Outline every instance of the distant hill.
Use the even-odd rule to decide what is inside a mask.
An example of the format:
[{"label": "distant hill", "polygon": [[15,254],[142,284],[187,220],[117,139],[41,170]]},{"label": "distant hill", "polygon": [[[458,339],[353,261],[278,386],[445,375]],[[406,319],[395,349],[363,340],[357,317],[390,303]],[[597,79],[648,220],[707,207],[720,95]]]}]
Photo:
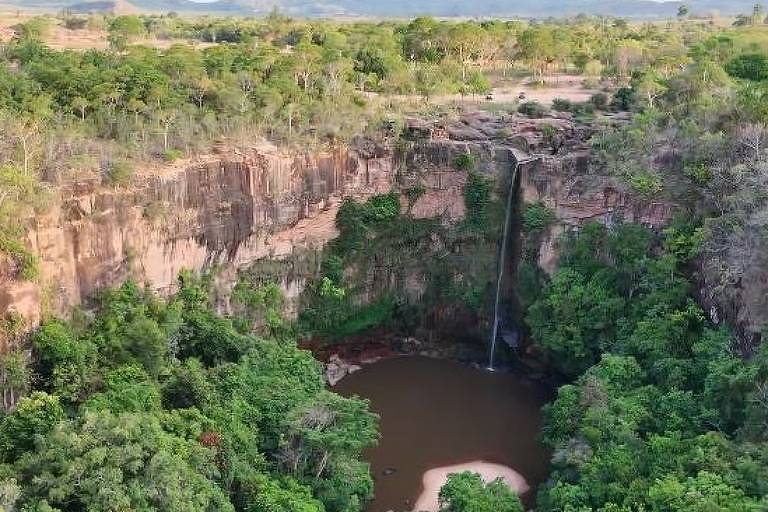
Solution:
[{"label": "distant hill", "polygon": [[755,0],[695,0],[685,1],[623,0],[385,0],[221,0],[206,3],[189,0],[100,0],[77,2],[70,0],[0,0],[0,3],[23,7],[60,9],[70,7],[80,9],[84,6],[99,7],[107,11],[121,8],[113,4],[125,4],[142,11],[159,12],[238,14],[266,14],[276,7],[287,14],[298,16],[364,16],[407,17],[421,15],[446,16],[487,16],[554,17],[584,13],[640,18],[663,18],[675,16],[679,7],[684,3],[690,5],[694,13],[709,13],[715,11],[725,14],[733,14],[750,12]]},{"label": "distant hill", "polygon": [[140,9],[125,0],[96,0],[94,1],[87,1],[69,5],[65,7],[70,13],[77,14],[99,12],[108,12],[114,14],[130,14],[140,12]]}]

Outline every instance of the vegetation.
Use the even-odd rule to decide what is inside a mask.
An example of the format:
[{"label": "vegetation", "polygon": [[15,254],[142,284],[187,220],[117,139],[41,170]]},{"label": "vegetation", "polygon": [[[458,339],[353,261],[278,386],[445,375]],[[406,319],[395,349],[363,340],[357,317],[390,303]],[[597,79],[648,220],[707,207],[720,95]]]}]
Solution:
[{"label": "vegetation", "polygon": [[[438,219],[414,219],[409,210],[401,212],[401,196],[395,193],[373,196],[363,204],[347,198],[339,209],[335,222],[340,234],[324,252],[319,274],[315,275],[302,296],[299,319],[299,329],[306,334],[328,340],[335,340],[381,327],[394,332],[413,333],[436,308],[461,310],[472,315],[482,315],[490,297],[496,248],[503,212],[492,196],[494,181],[471,170],[464,190],[466,214],[465,222],[447,227]],[[409,276],[426,273],[423,294],[416,298],[408,283]],[[424,187],[417,185],[405,191],[403,199],[410,205],[427,191]],[[456,159],[455,167],[465,169],[475,167],[474,157],[463,155]]]},{"label": "vegetation", "polygon": [[523,508],[518,496],[500,479],[485,483],[478,473],[464,472],[449,475],[447,482],[441,489],[439,493],[440,512],[522,512]]},{"label": "vegetation", "polygon": [[[62,19],[67,28],[104,28],[109,33],[109,50],[55,50],[44,44],[54,20],[36,16],[17,27],[18,37],[0,47],[0,251],[9,279],[36,279],[38,261],[22,241],[28,218],[54,201],[59,183],[95,176],[111,187],[130,187],[137,167],[146,161],[167,162],[208,151],[215,140],[241,146],[260,136],[288,145],[330,146],[361,134],[377,139],[397,136],[398,95],[429,101],[439,94],[485,94],[511,74],[530,74],[536,86],[557,70],[575,73],[607,90],[582,103],[556,99],[551,108],[593,121],[591,174],[611,174],[613,183],[648,204],[672,200],[685,212],[660,234],[613,218],[611,226],[588,224],[563,236],[558,271],[546,277],[533,250],[556,219],[543,203],[527,204],[520,220],[526,243],[520,274],[520,296],[534,352],[563,386],[546,409],[542,440],[553,450],[551,479],[539,489],[538,511],[661,512],[759,511],[768,509],[768,346],[735,338],[726,325],[714,325],[691,293],[696,278],[726,303],[738,304],[742,291],[764,281],[768,248],[768,42],[759,5],[729,30],[691,20],[691,10],[681,5],[677,23],[632,24],[616,19],[583,17],[538,23],[417,20],[345,23],[292,21],[276,14],[264,19],[195,19],[172,16],[117,16]],[[491,290],[502,207],[493,198],[494,182],[478,171],[476,157],[466,152],[452,163],[467,176],[464,221],[455,225],[411,216],[413,206],[427,191],[422,185],[357,202],[346,198],[335,220],[340,236],[319,255],[295,327],[282,318],[286,300],[275,281],[243,278],[233,292],[233,317],[215,313],[206,281],[182,274],[178,293],[166,301],[130,282],[97,298],[94,314],[46,320],[31,338],[32,362],[21,351],[20,321],[3,318],[2,338],[11,349],[0,358],[5,415],[0,418],[0,507],[25,511],[130,510],[281,512],[356,512],[372,495],[373,481],[360,453],[377,439],[376,419],[362,400],[339,397],[324,388],[319,363],[295,346],[294,332],[331,340],[378,328],[411,331],[431,313],[458,318],[482,319]],[[466,473],[452,476],[439,495],[444,512],[520,511],[520,501],[503,485]],[[531,100],[508,108],[533,119],[545,117],[549,107]],[[538,130],[554,154],[563,145],[556,126],[542,123]],[[768,320],[758,287],[750,322],[765,330]],[[417,301],[409,293],[409,279],[417,267],[425,277]],[[600,119],[606,109],[631,113],[628,123]],[[163,49],[140,43],[151,37],[177,40]],[[154,217],[161,207],[150,204],[144,214]]]},{"label": "vegetation", "polygon": [[768,408],[764,399],[768,354],[764,346],[754,357],[744,360],[728,330],[709,324],[703,311],[688,296],[689,283],[681,273],[679,256],[659,250],[654,236],[643,228],[625,224],[612,231],[594,223],[565,240],[561,265],[539,298],[529,309],[526,318],[537,346],[560,373],[576,380],[560,388],[555,401],[545,407],[544,442],[554,450],[552,480],[540,489],[538,505],[540,511],[585,510],[760,510],[768,506],[768,460],[764,459],[768,450]]},{"label": "vegetation", "polygon": [[[180,292],[166,302],[130,282],[101,296],[96,315],[87,322],[48,320],[32,338],[37,363],[32,393],[21,400],[13,411],[0,420],[0,455],[4,489],[13,489],[8,506],[20,510],[194,510],[286,512],[359,511],[373,491],[367,465],[360,461],[360,452],[377,440],[377,421],[363,400],[342,397],[325,390],[319,364],[288,337],[257,338],[237,331],[233,319],[218,316],[211,307],[205,282],[184,274],[180,281]],[[254,300],[255,291],[241,290],[238,295],[253,309],[277,300],[269,289]]]}]

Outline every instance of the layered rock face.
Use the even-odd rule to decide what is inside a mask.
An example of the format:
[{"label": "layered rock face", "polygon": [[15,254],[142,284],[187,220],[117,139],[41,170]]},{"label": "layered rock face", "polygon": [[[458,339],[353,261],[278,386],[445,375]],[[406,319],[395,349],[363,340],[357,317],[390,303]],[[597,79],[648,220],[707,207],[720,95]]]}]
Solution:
[{"label": "layered rock face", "polygon": [[39,319],[41,311],[62,312],[85,301],[98,289],[118,284],[130,277],[161,292],[172,290],[181,269],[200,270],[217,266],[225,275],[259,258],[283,258],[300,249],[321,246],[335,236],[334,220],[339,201],[344,195],[367,196],[388,191],[393,181],[391,159],[346,148],[319,154],[284,154],[273,148],[260,148],[243,155],[214,156],[148,176],[130,190],[106,189],[92,182],[72,184],[62,191],[62,201],[48,213],[34,219],[27,236],[29,247],[40,257],[41,277],[38,283],[6,282],[0,289],[0,307],[18,312],[33,324]]},{"label": "layered rock face", "polygon": [[[520,200],[526,203],[541,202],[554,211],[558,220],[546,234],[540,252],[540,266],[550,273],[555,269],[557,257],[555,242],[564,229],[577,228],[587,222],[598,221],[609,225],[620,221],[642,224],[657,230],[665,226],[673,215],[674,206],[668,203],[648,201],[633,197],[616,177],[592,172],[590,168],[590,151],[587,143],[592,134],[590,127],[576,125],[569,115],[539,119],[528,119],[520,116],[500,117],[485,113],[473,113],[451,122],[418,123],[418,130],[433,135],[432,141],[414,147],[404,160],[404,168],[412,173],[400,172],[406,185],[410,178],[426,184],[428,192],[413,208],[415,216],[429,217],[445,212],[454,217],[463,215],[461,190],[467,174],[453,170],[453,160],[461,153],[471,153],[478,163],[478,170],[505,179],[520,161]],[[543,125],[555,128],[554,141],[546,141],[542,133]],[[615,122],[624,122],[620,116]],[[436,133],[443,137],[434,139]],[[499,189],[501,195],[507,190]]]},{"label": "layered rock face", "polygon": [[[270,146],[255,147],[244,154],[229,151],[148,173],[130,189],[109,189],[94,181],[71,184],[62,189],[62,199],[51,211],[32,220],[26,242],[41,260],[41,277],[37,283],[7,281],[0,286],[0,309],[18,312],[34,325],[43,311],[61,313],[88,300],[99,288],[117,285],[129,277],[162,293],[173,291],[179,271],[216,268],[223,297],[237,279],[237,271],[258,262],[282,261],[280,280],[294,314],[306,279],[314,272],[309,256],[337,235],[333,222],[341,199],[349,195],[362,200],[374,194],[423,186],[426,192],[411,206],[410,214],[417,218],[439,218],[446,223],[458,222],[464,215],[464,187],[469,173],[455,169],[456,156],[470,152],[478,163],[478,171],[496,177],[500,197],[508,192],[507,178],[517,162],[534,156],[536,160],[520,167],[520,200],[543,202],[555,211],[560,221],[545,238],[540,253],[540,266],[551,271],[556,263],[555,239],[560,231],[593,219],[611,224],[619,218],[659,227],[671,217],[671,206],[632,200],[611,177],[588,174],[588,153],[585,144],[591,134],[588,128],[578,126],[567,116],[533,120],[517,116],[498,116],[485,113],[470,113],[454,119],[409,124],[413,141],[389,150],[367,142],[322,153],[287,153]],[[542,124],[556,127],[558,150],[555,156],[542,134]],[[418,271],[404,285],[411,296],[420,292]],[[387,283],[371,283],[370,299]]]}]

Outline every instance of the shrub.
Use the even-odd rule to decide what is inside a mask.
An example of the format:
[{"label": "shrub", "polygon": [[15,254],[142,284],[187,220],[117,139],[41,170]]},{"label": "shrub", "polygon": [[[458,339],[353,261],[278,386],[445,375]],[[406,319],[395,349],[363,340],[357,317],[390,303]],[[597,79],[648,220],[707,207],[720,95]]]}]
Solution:
[{"label": "shrub", "polygon": [[596,93],[590,97],[589,103],[597,110],[605,110],[608,106],[608,101],[609,99],[607,94],[603,93]]},{"label": "shrub", "polygon": [[409,209],[413,207],[413,206],[419,199],[425,195],[426,191],[426,188],[422,183],[406,189],[406,195],[408,199]]},{"label": "shrub", "polygon": [[361,206],[353,198],[345,198],[342,203],[336,215],[335,225],[340,234],[334,242],[336,252],[343,254],[359,249],[361,247],[366,235],[367,229],[362,219],[361,211]]},{"label": "shrub", "polygon": [[629,177],[629,182],[633,190],[640,195],[646,197],[650,197],[658,193],[662,190],[663,186],[661,178],[658,174],[648,171],[650,172],[641,172],[634,174]]},{"label": "shrub", "polygon": [[552,106],[554,110],[564,112],[568,112],[572,110],[573,106],[572,102],[570,100],[559,98],[555,98],[552,102]]},{"label": "shrub", "polygon": [[377,223],[397,217],[400,213],[400,200],[398,194],[394,192],[373,196],[363,205],[361,213],[363,222],[370,224]]},{"label": "shrub", "polygon": [[167,148],[163,153],[163,159],[167,162],[171,163],[183,156],[183,152],[181,150],[173,148]]},{"label": "shrub", "polygon": [[522,214],[522,226],[524,231],[529,234],[540,233],[547,229],[550,225],[556,221],[556,216],[554,211],[546,206],[544,203],[539,201],[539,202],[528,204]]},{"label": "shrub", "polygon": [[469,225],[476,228],[483,228],[487,226],[488,212],[488,206],[490,202],[490,194],[493,180],[472,171],[469,175],[464,191],[464,196],[466,211],[466,220]]},{"label": "shrub", "polygon": [[712,172],[709,164],[705,162],[696,162],[692,163],[686,164],[684,168],[684,174],[695,183],[698,185],[705,185],[712,179]]},{"label": "shrub", "polygon": [[64,25],[67,29],[72,30],[78,30],[86,28],[90,20],[87,17],[69,16],[64,20]]},{"label": "shrub", "polygon": [[26,248],[23,243],[19,240],[0,233],[0,252],[8,255],[14,262],[16,266],[16,277],[19,279],[29,281],[35,280],[39,275],[39,259]]},{"label": "shrub", "polygon": [[549,124],[545,124],[540,127],[540,131],[541,131],[544,142],[551,148],[553,153],[556,153],[559,148],[562,144],[560,139],[558,136],[558,131],[556,127]]},{"label": "shrub", "polygon": [[542,118],[547,112],[547,108],[538,102],[534,101],[529,101],[521,104],[518,108],[518,112],[530,118]]},{"label": "shrub", "polygon": [[130,162],[119,160],[121,161],[114,161],[109,163],[105,174],[106,182],[109,184],[119,187],[124,187],[129,185],[134,175],[134,168]]},{"label": "shrub", "polygon": [[738,78],[755,81],[762,81],[768,79],[768,56],[762,53],[748,53],[736,57],[727,63],[725,67],[727,73],[732,76]]},{"label": "shrub", "polygon": [[615,109],[623,111],[628,111],[632,110],[636,103],[636,99],[635,92],[630,87],[625,87],[618,89],[614,96],[612,105]]},{"label": "shrub", "polygon": [[454,167],[459,170],[466,171],[471,171],[475,169],[476,163],[476,158],[469,153],[464,153],[457,156],[454,160]]},{"label": "shrub", "polygon": [[17,26],[16,28],[19,32],[22,38],[34,40],[42,40],[48,36],[52,27],[52,21],[50,18],[42,16],[37,16]]}]

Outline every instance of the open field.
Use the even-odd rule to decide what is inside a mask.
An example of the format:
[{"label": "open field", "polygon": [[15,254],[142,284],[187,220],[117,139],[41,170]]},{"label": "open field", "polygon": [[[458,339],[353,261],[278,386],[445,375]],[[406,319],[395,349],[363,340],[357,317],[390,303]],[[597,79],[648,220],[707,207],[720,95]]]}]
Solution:
[{"label": "open field", "polygon": [[[105,49],[109,47],[107,31],[102,29],[69,29],[62,25],[60,20],[56,20],[56,25],[52,27],[49,34],[44,38],[44,42],[51,47],[57,49],[73,49],[77,50],[100,49]],[[14,10],[0,5],[0,42],[11,40],[15,33],[13,27],[30,19],[40,14],[40,12]],[[159,48],[166,48],[178,43],[187,43],[199,48],[204,48],[213,44],[196,41],[190,41],[178,39],[162,39],[153,37],[133,41],[132,44],[143,45]]]}]

